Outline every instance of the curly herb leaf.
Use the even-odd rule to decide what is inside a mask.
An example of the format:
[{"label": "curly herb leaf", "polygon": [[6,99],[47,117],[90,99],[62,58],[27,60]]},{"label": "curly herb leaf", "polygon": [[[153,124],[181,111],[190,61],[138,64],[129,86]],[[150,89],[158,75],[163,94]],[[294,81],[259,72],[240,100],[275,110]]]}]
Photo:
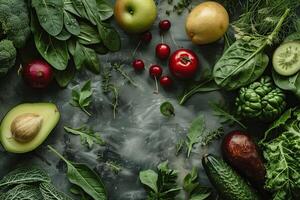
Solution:
[{"label": "curly herb leaf", "polygon": [[87,115],[91,116],[91,115],[86,109],[90,104],[92,100],[92,93],[91,82],[90,80],[86,82],[85,82],[81,89],[80,90],[74,89],[72,91],[72,100],[71,105],[77,107],[81,108]]},{"label": "curly herb leaf", "polygon": [[210,131],[203,136],[201,140],[201,144],[202,146],[206,146],[210,144],[215,140],[219,139],[224,135],[224,131],[223,127],[220,127],[214,130]]},{"label": "curly herb leaf", "polygon": [[92,148],[93,144],[95,143],[100,145],[104,145],[105,143],[100,136],[100,135],[95,132],[90,128],[86,127],[88,126],[83,126],[79,128],[73,128],[67,127],[65,126],[64,128],[66,132],[67,132],[74,135],[79,135],[81,140],[82,144],[85,144],[89,147],[87,148]]}]

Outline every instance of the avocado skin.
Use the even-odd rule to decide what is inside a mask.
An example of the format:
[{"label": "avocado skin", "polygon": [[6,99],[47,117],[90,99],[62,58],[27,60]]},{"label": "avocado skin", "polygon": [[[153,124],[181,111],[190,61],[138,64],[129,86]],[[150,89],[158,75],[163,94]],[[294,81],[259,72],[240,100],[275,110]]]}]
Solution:
[{"label": "avocado skin", "polygon": [[[58,123],[60,118],[60,114],[58,109],[56,105],[52,103],[23,103],[25,104],[20,104],[12,108],[4,117],[1,122],[0,129],[0,137],[1,143],[4,148],[7,152],[20,154],[21,153],[26,153],[32,151],[41,145],[46,139]],[[22,143],[15,140],[12,136],[11,130],[11,126],[12,122],[16,117],[26,113],[31,113],[39,115],[43,117],[43,123],[39,132],[38,135],[33,138],[30,142]]]},{"label": "avocado skin", "polygon": [[207,175],[210,181],[220,195],[224,200],[260,200],[260,198],[256,192],[252,188],[223,160],[212,155],[205,155],[202,160],[202,164]]}]

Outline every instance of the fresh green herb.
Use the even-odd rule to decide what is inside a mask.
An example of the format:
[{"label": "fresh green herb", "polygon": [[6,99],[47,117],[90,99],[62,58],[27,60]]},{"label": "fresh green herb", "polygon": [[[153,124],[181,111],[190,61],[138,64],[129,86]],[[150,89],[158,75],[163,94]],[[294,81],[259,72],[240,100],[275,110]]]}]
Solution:
[{"label": "fresh green herb", "polygon": [[216,91],[220,89],[216,84],[212,77],[209,75],[206,77],[205,77],[199,82],[195,84],[191,88],[186,90],[182,96],[181,96],[179,100],[179,104],[182,105],[190,98],[194,95],[198,93],[202,93]]},{"label": "fresh green herb", "polygon": [[72,100],[71,105],[77,107],[81,108],[87,115],[91,116],[91,115],[86,109],[90,104],[92,100],[92,95],[93,93],[91,87],[91,82],[90,80],[86,82],[85,82],[80,90],[74,89],[72,91]]},{"label": "fresh green herb", "polygon": [[74,135],[79,135],[81,140],[82,145],[83,144],[85,144],[89,147],[87,148],[92,148],[93,144],[96,143],[94,144],[104,145],[105,143],[102,139],[99,134],[95,132],[90,128],[86,126],[83,126],[79,128],[73,128],[67,127],[65,126],[64,128],[66,132],[67,132]]},{"label": "fresh green herb", "polygon": [[212,102],[209,104],[212,109],[213,109],[214,113],[214,115],[219,117],[221,119],[221,123],[223,124],[227,124],[232,125],[235,123],[242,127],[244,129],[246,129],[246,126],[236,117],[232,114],[230,113],[229,109],[225,106],[219,103],[214,103]]},{"label": "fresh green herb", "polygon": [[175,116],[174,106],[169,102],[166,102],[162,103],[160,107],[160,111],[162,114],[163,115],[167,117]]},{"label": "fresh green herb", "polygon": [[158,165],[157,170],[157,172],[150,170],[141,171],[139,175],[140,180],[143,185],[146,186],[147,194],[147,199],[156,200],[174,200],[176,196],[177,196],[181,189],[177,184],[177,172],[173,170],[168,168],[168,163],[167,161]]},{"label": "fresh green herb", "polygon": [[271,127],[266,133],[265,139],[271,134],[272,134],[271,140],[266,140],[261,143],[264,150],[264,155],[266,162],[266,173],[267,171],[266,179],[265,188],[273,193],[273,199],[283,200],[288,199],[297,199],[300,197],[298,196],[300,188],[299,180],[300,174],[300,164],[299,160],[300,154],[300,112],[299,108],[295,108],[289,110],[280,117]]},{"label": "fresh green herb", "polygon": [[184,179],[183,188],[186,194],[187,199],[194,200],[205,200],[210,199],[211,195],[212,192],[210,188],[200,185],[198,179],[198,172],[197,168],[193,168],[191,172],[186,175]]},{"label": "fresh green herb", "polygon": [[193,120],[190,127],[188,131],[186,142],[187,150],[187,157],[190,157],[191,151],[192,153],[193,146],[197,143],[201,142],[201,136],[202,136],[204,132],[206,127],[205,126],[205,120],[203,115],[199,115],[196,119]]},{"label": "fresh green herb", "polygon": [[107,196],[105,188],[99,176],[92,170],[87,166],[83,164],[81,164],[73,163],[69,161],[60,154],[53,148],[50,146],[47,147],[56,155],[64,161],[67,166],[67,176],[70,182],[75,185],[81,188],[82,189],[95,200],[106,200]]},{"label": "fresh green herb", "polygon": [[176,156],[179,155],[179,154],[182,150],[184,146],[185,142],[185,140],[181,139],[177,142],[176,147]]},{"label": "fresh green herb", "polygon": [[112,171],[116,174],[117,174],[122,170],[122,166],[116,162],[114,161],[106,161],[105,163],[108,168],[112,170],[110,171]]},{"label": "fresh green herb", "polygon": [[223,88],[227,90],[233,90],[249,84],[251,83],[261,76],[267,67],[269,60],[268,56],[264,52],[265,48],[280,40],[287,30],[286,25],[290,23],[293,20],[294,10],[299,4],[291,0],[286,1],[284,0],[276,0],[271,2],[267,1],[258,1],[248,8],[249,11],[243,14],[238,21],[234,22],[234,25],[237,39],[225,52],[219,61],[215,65],[213,73],[216,83]]},{"label": "fresh green herb", "polygon": [[201,142],[200,142],[202,146],[206,146],[210,144],[215,140],[219,139],[224,135],[224,131],[223,127],[220,127],[216,129],[208,132],[202,137]]},{"label": "fresh green herb", "polygon": [[128,81],[128,83],[129,83],[134,86],[137,87],[136,83],[133,80],[127,73],[128,72],[124,71],[123,67],[125,66],[119,63],[113,63],[112,66],[113,69],[121,75],[124,79]]}]

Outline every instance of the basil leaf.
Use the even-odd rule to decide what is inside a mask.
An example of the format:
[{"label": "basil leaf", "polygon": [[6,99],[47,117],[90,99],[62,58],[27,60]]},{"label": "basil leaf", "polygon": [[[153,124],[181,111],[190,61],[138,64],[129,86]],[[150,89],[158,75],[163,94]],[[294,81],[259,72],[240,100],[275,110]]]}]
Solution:
[{"label": "basil leaf", "polygon": [[66,87],[74,77],[76,72],[75,68],[72,66],[68,66],[66,70],[62,71],[56,70],[54,71],[54,75],[55,79],[60,87]]},{"label": "basil leaf", "polygon": [[187,146],[187,157],[189,157],[191,153],[192,149],[195,144],[200,142],[201,138],[202,134],[203,135],[205,128],[205,122],[204,117],[202,114],[197,117],[197,118],[193,120],[190,127],[188,131],[186,144]]},{"label": "basil leaf", "polygon": [[17,169],[12,171],[5,176],[3,178],[0,182],[0,187],[15,185],[24,183],[29,184],[27,183],[46,182],[50,182],[50,179],[46,172],[37,168],[19,168]]},{"label": "basil leaf", "polygon": [[32,6],[34,7],[39,20],[40,25],[41,25],[46,32],[51,35],[54,36],[58,35],[62,30],[63,28],[63,8],[64,4],[62,0],[42,0],[44,1],[38,0],[32,0]]},{"label": "basil leaf", "polygon": [[160,111],[164,116],[168,117],[175,116],[174,106],[169,102],[165,102],[163,103],[162,103],[160,107]]},{"label": "basil leaf", "polygon": [[147,186],[156,193],[158,192],[157,184],[158,178],[158,177],[157,173],[152,170],[144,170],[146,171],[141,171],[139,174],[139,176],[141,183]]},{"label": "basil leaf", "polygon": [[89,24],[84,22],[80,22],[80,34],[76,37],[78,37],[78,42],[82,44],[87,45],[97,44],[101,42],[101,39],[99,34],[97,28]]},{"label": "basil leaf", "polygon": [[79,135],[81,140],[81,143],[85,145],[86,143],[88,147],[88,148],[92,148],[93,144],[95,143],[100,145],[104,145],[105,143],[99,134],[100,133],[97,133],[90,128],[86,127],[88,126],[83,126],[79,128],[73,128],[67,127],[65,126],[64,128],[66,132],[67,132],[74,135]]},{"label": "basil leaf", "polygon": [[81,30],[80,29],[79,23],[78,22],[76,18],[71,14],[66,11],[64,11],[64,23],[66,30],[70,33],[74,35],[79,35]]},{"label": "basil leaf", "polygon": [[43,199],[38,187],[33,186],[29,185],[22,184],[15,186],[15,187],[2,195],[0,197],[1,200],[41,200]]},{"label": "basil leaf", "polygon": [[64,41],[60,41],[52,37],[40,28],[33,16],[32,18],[31,27],[33,32],[35,45],[38,51],[45,60],[56,69],[59,70],[65,70],[68,64],[69,56],[67,47],[67,43]]},{"label": "basil leaf", "polygon": [[48,183],[41,183],[39,188],[42,195],[45,200],[72,200],[72,198],[61,192],[56,189],[52,184]]},{"label": "basil leaf", "polygon": [[261,76],[265,70],[269,62],[269,58],[263,51],[267,44],[264,40],[255,40],[253,39],[249,41],[238,40],[231,45],[225,52],[221,58],[214,67],[213,74],[216,83],[220,86],[227,90],[233,90],[249,84],[251,83]]},{"label": "basil leaf", "polygon": [[82,45],[78,42],[77,41],[74,55],[74,62],[77,69],[83,69],[81,68],[86,67],[90,70],[95,73],[100,73],[100,63],[97,55],[95,51],[95,50],[89,48]]},{"label": "basil leaf", "polygon": [[108,24],[101,23],[97,25],[99,33],[104,45],[111,51],[114,52],[120,50],[121,46],[121,40],[119,35],[117,31],[112,27]]},{"label": "basil leaf", "polygon": [[62,41],[66,41],[66,40],[70,39],[71,35],[64,27],[61,32],[62,33],[60,33],[56,36],[54,37],[57,39]]},{"label": "basil leaf", "polygon": [[91,81],[90,80],[86,82],[85,82],[81,89],[79,90],[73,89],[72,92],[72,100],[71,105],[75,106],[76,107],[80,107],[86,114],[90,116],[91,114],[85,109],[90,105],[92,97]]},{"label": "basil leaf", "polygon": [[104,0],[96,0],[98,12],[101,20],[104,21],[108,19],[113,16],[113,10],[111,6]]},{"label": "basil leaf", "polygon": [[80,164],[72,163],[66,159],[53,148],[50,146],[48,146],[49,149],[66,163],[67,167],[67,176],[70,182],[75,185],[79,186],[82,189],[89,195],[95,199],[100,200],[106,200],[107,198],[105,189],[103,184],[99,176],[92,170],[87,166],[83,164]]}]

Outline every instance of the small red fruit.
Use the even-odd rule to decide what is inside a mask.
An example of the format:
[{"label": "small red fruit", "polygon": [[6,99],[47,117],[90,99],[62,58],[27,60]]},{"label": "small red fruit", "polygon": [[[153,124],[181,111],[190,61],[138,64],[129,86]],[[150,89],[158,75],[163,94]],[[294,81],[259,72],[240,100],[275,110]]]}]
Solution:
[{"label": "small red fruit", "polygon": [[167,59],[169,56],[171,51],[170,47],[167,44],[161,43],[157,45],[156,48],[156,54],[158,58],[163,59]]},{"label": "small red fruit", "polygon": [[196,73],[198,69],[199,65],[199,60],[196,54],[192,51],[188,49],[179,49],[172,54],[169,60],[169,68],[172,74],[176,77],[181,79],[185,79],[192,78]]},{"label": "small red fruit", "polygon": [[161,31],[168,31],[171,27],[171,22],[168,20],[162,20],[161,22],[160,20],[159,27]]},{"label": "small red fruit", "polygon": [[158,65],[152,65],[149,70],[149,73],[152,78],[158,78],[162,75],[163,69]]},{"label": "small red fruit", "polygon": [[46,62],[44,60],[36,59],[38,60],[34,60],[27,64],[23,69],[23,76],[26,82],[33,88],[46,88],[51,82],[53,78],[53,70],[51,66]]},{"label": "small red fruit", "polygon": [[132,65],[134,69],[138,71],[143,70],[145,66],[143,61],[139,59],[137,59],[133,61]]},{"label": "small red fruit", "polygon": [[160,78],[160,82],[161,86],[166,87],[164,88],[169,88],[173,85],[173,81],[171,77],[167,75],[165,75]]},{"label": "small red fruit", "polygon": [[149,31],[146,32],[141,35],[141,41],[146,42],[144,43],[148,43],[151,42],[152,38],[152,33]]}]

